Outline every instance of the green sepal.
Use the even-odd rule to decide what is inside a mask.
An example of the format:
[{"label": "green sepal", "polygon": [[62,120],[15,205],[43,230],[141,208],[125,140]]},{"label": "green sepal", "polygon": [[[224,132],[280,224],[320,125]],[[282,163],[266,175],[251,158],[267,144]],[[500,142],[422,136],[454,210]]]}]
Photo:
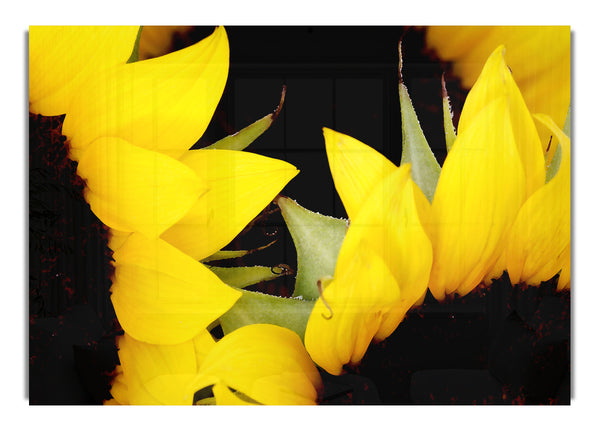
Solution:
[{"label": "green sepal", "polygon": [[307,301],[295,298],[289,298],[279,297],[261,293],[241,290],[242,295],[230,310],[219,319],[223,332],[225,335],[241,327],[252,324],[263,323],[267,323],[276,325],[290,329],[297,333],[303,341],[306,327],[310,315],[316,301]]},{"label": "green sepal", "polygon": [[[554,153],[552,160],[548,166],[546,173],[546,184],[555,176],[558,171],[560,166],[561,156],[562,153],[560,144],[557,144],[557,147]],[[563,131],[570,139],[571,127],[571,109],[569,108],[566,119],[563,129]]]},{"label": "green sepal", "polygon": [[556,149],[552,160],[548,167],[546,174],[546,183],[548,183],[557,173],[559,169],[562,156],[562,152],[560,144],[558,144]]},{"label": "green sepal", "polygon": [[400,58],[399,67],[399,93],[401,113],[402,131],[402,147],[401,164],[411,163],[411,176],[413,180],[419,187],[431,203],[433,197],[441,170],[441,168],[429,146],[421,127],[406,87],[403,83],[401,74],[402,66],[402,56],[400,46],[399,47]]},{"label": "green sepal", "polygon": [[140,26],[137,33],[132,52],[131,56],[129,58],[126,63],[133,63],[139,61],[139,47],[143,26]]},{"label": "green sepal", "polygon": [[269,114],[258,120],[234,134],[228,136],[204,148],[205,149],[217,149],[236,150],[240,151],[245,149],[269,128],[278,116],[282,108],[285,97],[286,88],[284,85],[282,92],[280,102],[278,106],[274,112]]},{"label": "green sepal", "polygon": [[233,287],[240,288],[244,288],[258,283],[263,281],[267,281],[275,279],[283,275],[288,275],[294,273],[290,269],[284,266],[267,267],[265,266],[239,267],[226,267],[206,266],[226,284]]},{"label": "green sepal", "polygon": [[302,207],[291,199],[284,197],[279,197],[276,202],[281,209],[282,214],[294,242],[297,253],[297,273],[294,292],[293,296],[308,300],[318,299],[319,295],[317,282],[321,277],[333,276],[339,251],[348,227],[347,220],[334,218],[310,211]]},{"label": "green sepal", "polygon": [[265,249],[270,246],[276,242],[275,240],[265,245],[254,249],[248,250],[221,250],[201,260],[203,262],[211,262],[223,260],[233,259],[245,256],[252,253]]},{"label": "green sepal", "polygon": [[567,114],[567,116],[563,127],[563,131],[570,139],[571,137],[571,107],[569,107]]},{"label": "green sepal", "polygon": [[453,118],[450,101],[447,91],[444,77],[442,75],[442,93],[443,103],[442,101],[443,109],[443,118],[445,137],[447,153],[448,151],[449,153],[456,139],[456,133],[453,122],[452,118]]}]

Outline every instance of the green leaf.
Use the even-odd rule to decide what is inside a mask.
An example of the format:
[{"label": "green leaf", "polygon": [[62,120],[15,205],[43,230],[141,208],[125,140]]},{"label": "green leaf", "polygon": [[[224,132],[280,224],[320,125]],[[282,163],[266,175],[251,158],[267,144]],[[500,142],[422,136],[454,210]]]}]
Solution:
[{"label": "green leaf", "polygon": [[288,275],[294,273],[290,269],[284,266],[267,267],[265,266],[241,267],[226,267],[206,266],[225,283],[233,287],[242,288],[264,281],[272,280],[283,275]]},{"label": "green leaf", "polygon": [[399,69],[399,94],[401,111],[402,129],[402,149],[401,164],[411,163],[411,175],[414,182],[418,185],[430,202],[432,201],[441,169],[434,155],[429,146],[422,130],[406,87],[402,81],[401,68],[402,70],[402,58],[401,49],[399,45],[400,58]]},{"label": "green leaf", "polygon": [[131,56],[130,57],[127,61],[126,63],[133,63],[139,61],[139,48],[140,40],[143,28],[143,26],[140,26],[135,40]]},{"label": "green leaf", "polygon": [[443,117],[445,137],[447,152],[449,152],[454,143],[456,139],[456,133],[452,119],[453,116],[451,108],[450,101],[447,91],[444,77],[442,75],[442,86],[443,108]]},{"label": "green leaf", "polygon": [[271,125],[277,118],[283,106],[284,98],[285,100],[286,87],[284,86],[283,88],[279,105],[273,113],[269,114],[258,120],[234,134],[226,137],[204,148],[205,149],[212,149],[243,150],[247,147],[271,126]]},{"label": "green leaf", "polygon": [[297,253],[297,273],[294,296],[312,300],[319,297],[317,282],[320,278],[327,276],[333,276],[339,251],[348,227],[347,220],[335,218],[312,212],[302,207],[291,199],[284,197],[279,197],[276,202],[280,208],[295,245]]},{"label": "green leaf", "polygon": [[295,298],[286,298],[269,295],[257,292],[246,291],[242,291],[242,297],[236,302],[232,308],[219,319],[222,328],[225,335],[241,327],[252,324],[261,323],[267,323],[276,325],[290,329],[297,333],[303,341],[306,327],[310,315],[316,301],[306,301]]},{"label": "green leaf", "polygon": [[221,250],[217,252],[212,255],[201,260],[203,262],[212,262],[216,261],[223,260],[233,259],[245,256],[252,253],[265,249],[270,246],[276,242],[275,240],[265,245],[254,249],[248,250]]}]

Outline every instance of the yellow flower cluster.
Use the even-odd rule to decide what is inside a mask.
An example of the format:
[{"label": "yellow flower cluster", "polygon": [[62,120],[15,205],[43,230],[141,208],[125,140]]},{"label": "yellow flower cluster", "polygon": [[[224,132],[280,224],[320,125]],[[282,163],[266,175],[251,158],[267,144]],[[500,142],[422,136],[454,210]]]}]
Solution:
[{"label": "yellow flower cluster", "polygon": [[[558,289],[570,288],[570,139],[562,130],[570,98],[569,34],[564,28],[538,33],[531,29],[481,28],[473,29],[429,28],[427,40],[445,59],[462,60],[470,66],[486,55],[473,78],[471,66],[456,69],[470,90],[444,164],[429,178],[422,178],[418,151],[398,166],[369,146],[349,136],[324,127],[323,132],[332,178],[351,222],[337,256],[333,276],[319,279],[320,294],[308,319],[303,342],[295,331],[267,323],[243,325],[216,341],[208,330],[243,296],[201,263],[227,245],[279,192],[299,171],[285,162],[250,153],[224,149],[190,149],[205,132],[223,92],[229,70],[229,44],[223,27],[193,46],[157,57],[148,50],[143,61],[134,61],[139,27],[30,27],[29,111],[45,115],[65,115],[62,132],[68,139],[70,157],[78,163],[77,173],[86,182],[85,197],[95,215],[109,228],[115,268],[110,298],[125,334],[118,339],[119,361],[108,404],[315,404],[322,381],[315,364],[332,374],[341,374],[344,365],[359,363],[372,340],[383,340],[395,330],[412,307],[423,303],[428,289],[439,302],[454,294],[465,295],[480,285],[488,285],[506,271],[513,284],[537,285],[558,275]],[[509,48],[510,69],[502,42]],[[447,39],[456,42],[445,49]]]},{"label": "yellow flower cluster", "polygon": [[77,173],[86,181],[85,197],[95,215],[110,228],[115,270],[111,291],[114,308],[125,335],[118,341],[120,365],[112,390],[115,404],[191,404],[199,400],[193,395],[208,389],[217,404],[312,404],[316,401],[320,378],[298,335],[287,329],[270,325],[252,325],[231,333],[216,343],[206,329],[237,302],[242,294],[224,283],[199,261],[226,246],[273,198],[298,171],[286,162],[244,152],[217,149],[189,150],[207,128],[224,89],[229,69],[229,46],[225,30],[219,26],[212,35],[190,47],[148,60],[130,62],[139,27],[36,27],[30,27],[30,112],[46,115],[64,115],[63,132],[69,143],[70,157],[78,162]]},{"label": "yellow flower cluster", "polygon": [[[360,362],[371,340],[381,340],[391,334],[411,307],[422,302],[427,288],[439,302],[452,294],[466,295],[481,283],[489,283],[507,270],[512,282],[537,285],[559,274],[558,290],[570,286],[570,140],[547,114],[532,115],[505,60],[503,46],[499,46],[490,55],[467,97],[460,118],[456,138],[443,165],[431,203],[413,181],[410,162],[396,166],[375,150],[351,137],[328,129],[323,129],[329,163],[336,188],[350,219],[350,226],[339,253],[333,279],[321,280],[324,289],[311,314],[306,330],[305,344],[314,361],[330,373],[340,374],[344,364]],[[540,138],[533,118],[552,136],[552,145]],[[570,83],[568,79],[556,81],[552,88],[562,95]],[[559,171],[552,177],[548,168],[554,157],[559,157]],[[550,53],[562,58],[569,36],[556,49]]]}]

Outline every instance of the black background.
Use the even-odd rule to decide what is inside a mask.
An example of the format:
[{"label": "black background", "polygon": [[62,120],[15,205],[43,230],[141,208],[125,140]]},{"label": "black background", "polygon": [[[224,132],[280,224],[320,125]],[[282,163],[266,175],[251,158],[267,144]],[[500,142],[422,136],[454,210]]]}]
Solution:
[{"label": "black background", "polygon": [[[352,136],[373,147],[398,165],[401,153],[401,126],[398,96],[398,41],[403,40],[403,77],[428,141],[441,164],[445,156],[441,104],[441,77],[443,72],[457,119],[466,94],[449,67],[424,47],[422,30],[412,27],[298,27],[226,27],[230,43],[230,72],[225,92],[209,128],[196,147],[201,147],[234,132],[276,109],[283,85],[287,87],[284,107],[273,126],[246,150],[289,161],[302,171],[281,192],[311,210],[338,217],[347,216],[333,186],[326,158],[321,128],[327,127]],[[389,339],[370,347],[361,364],[338,378],[323,373],[325,388],[321,402],[335,404],[451,404],[570,403],[570,293],[555,293],[555,280],[538,287],[513,287],[503,279],[486,289],[479,289],[465,297],[439,304],[429,296],[422,307],[412,311]],[[30,270],[29,392],[30,404],[97,404],[107,397],[111,371],[117,361],[113,337],[120,332],[109,299],[111,265],[105,230],[80,195],[83,186],[74,174],[76,166],[66,158],[65,140],[60,135],[61,118],[50,119],[30,115],[30,182],[29,266]],[[295,250],[279,212],[260,215],[251,229],[235,239],[229,247],[256,247],[277,238],[276,244],[235,264],[296,265]],[[289,296],[293,290],[294,275],[252,287],[265,292]],[[173,41],[176,48],[183,47],[209,34],[214,28],[199,28]]]}]

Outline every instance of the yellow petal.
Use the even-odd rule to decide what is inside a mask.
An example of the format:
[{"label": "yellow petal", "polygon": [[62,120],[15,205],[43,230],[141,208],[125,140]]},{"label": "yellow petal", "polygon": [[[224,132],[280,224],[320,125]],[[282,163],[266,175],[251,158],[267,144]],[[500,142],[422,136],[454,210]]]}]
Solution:
[{"label": "yellow petal", "polygon": [[119,231],[115,229],[110,229],[109,239],[108,246],[112,251],[116,251],[129,237],[133,232],[127,232]]},{"label": "yellow petal", "polygon": [[149,404],[168,405],[193,405],[193,399],[186,389],[195,376],[195,374],[173,374],[171,375],[160,375],[146,382],[144,388],[147,392],[156,402],[144,402],[141,400],[135,403],[145,405]]},{"label": "yellow petal", "polygon": [[571,243],[569,243],[563,252],[559,257],[559,261],[561,264],[561,270],[558,282],[557,289],[558,291],[565,289],[570,288],[571,274]]},{"label": "yellow petal", "polygon": [[[454,60],[468,53],[474,46],[473,40],[480,40],[486,36],[490,29],[488,26],[428,26],[426,33],[426,44],[435,48],[441,59],[446,60]],[[464,85],[470,88],[475,81],[485,60],[485,57],[478,66],[475,72],[467,78],[461,75]],[[500,43],[497,43],[487,51],[485,55],[488,55],[490,50],[495,48]]]},{"label": "yellow petal", "polygon": [[194,337],[192,341],[194,345],[195,354],[196,358],[196,368],[199,369],[201,364],[207,356],[209,351],[213,348],[216,342],[211,334],[208,330],[204,330]]},{"label": "yellow petal", "polygon": [[200,178],[187,166],[165,155],[138,147],[118,138],[100,138],[88,147],[78,165],[77,173],[85,180],[87,185],[85,196],[93,212],[105,224],[114,229],[124,232],[140,231],[150,237],[156,237],[178,220],[188,211],[206,187]]},{"label": "yellow petal", "polygon": [[257,405],[257,403],[248,402],[244,400],[232,392],[226,385],[222,384],[215,384],[212,389],[214,394],[217,405]]},{"label": "yellow petal", "polygon": [[228,310],[242,295],[224,284],[209,270],[203,265],[160,239],[150,240],[135,232],[114,254],[115,270],[111,299],[120,323],[125,331],[138,340],[155,344],[175,344],[189,340],[197,335]]},{"label": "yellow petal", "polygon": [[393,171],[397,167],[381,154],[372,148],[351,137],[327,128],[323,128],[327,154],[330,168],[336,189],[343,203],[350,220],[355,217],[374,186],[384,177]]},{"label": "yellow petal", "polygon": [[[105,402],[105,404],[109,403],[115,405],[130,405],[129,389],[122,372],[118,372],[114,378],[111,383],[110,393],[114,398]],[[118,364],[115,369],[119,368]]]},{"label": "yellow petal", "polygon": [[361,209],[351,223],[339,253],[333,281],[327,286],[323,295],[326,301],[319,298],[310,316],[305,337],[306,346],[315,362],[332,374],[339,374],[344,364],[360,362],[372,339],[382,340],[393,332],[411,307],[422,298],[426,291],[432,260],[432,247],[420,221],[420,213],[428,218],[429,203],[421,191],[410,178],[410,164],[404,164],[393,171],[372,188]]},{"label": "yellow petal", "polygon": [[295,167],[283,161],[245,152],[225,150],[191,150],[180,160],[208,182],[209,191],[200,198],[181,220],[163,234],[162,238],[196,259],[199,260],[211,255],[225,246],[263,209],[268,205],[281,190],[298,172]]},{"label": "yellow petal", "polygon": [[198,377],[191,386],[193,391],[201,389],[208,384],[222,384],[262,404],[273,405],[294,405],[315,404],[318,390],[322,385],[320,376],[296,333],[288,329],[273,325],[263,324],[256,324],[242,327],[230,333],[220,340],[208,354],[201,366]]},{"label": "yellow petal", "polygon": [[508,272],[513,284],[524,282],[531,285],[537,285],[551,278],[560,271],[562,262],[558,258],[570,242],[570,140],[552,121],[549,116],[537,116],[543,123],[549,127],[554,137],[558,139],[561,150],[561,156],[560,165],[557,173],[552,179],[529,198],[521,208],[508,237],[506,255]]},{"label": "yellow petal", "polygon": [[392,274],[383,260],[363,243],[356,250],[351,260],[344,264],[338,264],[333,281],[325,287],[322,298],[318,299],[308,320],[305,335],[305,345],[313,361],[329,373],[336,375],[340,374],[344,365],[350,362],[356,363],[361,359],[371,341],[377,332],[383,315],[389,311],[400,298],[400,290]]},{"label": "yellow petal", "polygon": [[383,316],[382,328],[378,328],[377,339],[383,339],[390,335],[403,318],[406,311],[418,301],[426,291],[432,262],[432,250],[431,243],[421,223],[420,215],[429,211],[428,201],[410,177],[410,163],[397,168],[374,187],[360,212],[351,223],[341,248],[336,266],[336,275],[347,268],[360,247],[367,246],[370,251],[380,256],[394,276],[400,292],[400,299],[388,315]]},{"label": "yellow petal", "polygon": [[439,300],[456,291],[463,296],[480,283],[499,257],[501,250],[500,246],[525,197],[525,181],[523,169],[515,143],[509,113],[504,99],[499,98],[482,109],[463,134],[459,134],[444,163],[432,205],[430,235],[433,247],[433,264],[429,286],[434,296]]},{"label": "yellow petal", "polygon": [[125,64],[132,53],[139,26],[30,26],[29,33],[29,112],[50,116],[59,115],[67,113],[70,102],[79,86],[104,70],[119,64]]},{"label": "yellow petal", "polygon": [[139,44],[139,56],[140,60],[143,60],[156,57],[167,54],[173,47],[173,42],[175,37],[184,35],[192,30],[193,26],[143,26]]},{"label": "yellow petal", "polygon": [[139,405],[191,405],[193,400],[190,393],[186,389],[197,373],[199,364],[205,357],[204,352],[199,359],[199,352],[209,351],[216,344],[209,332],[205,330],[193,339],[180,344],[168,345],[160,345],[145,343],[137,340],[126,333],[117,340],[119,360],[118,373],[112,384],[111,393],[118,404]]},{"label": "yellow petal", "polygon": [[70,138],[72,158],[77,160],[84,148],[97,137],[106,135],[120,137],[136,145],[157,151],[178,158],[200,138],[206,129],[221,97],[227,78],[229,62],[229,51],[227,37],[224,29],[220,26],[211,36],[192,46],[157,58],[114,67],[86,82],[81,88],[63,125],[63,134]]},{"label": "yellow petal", "polygon": [[477,81],[467,96],[460,118],[457,134],[465,133],[480,111],[493,101],[499,98],[503,99],[509,114],[514,136],[514,141],[517,146],[525,172],[527,184],[527,197],[544,184],[545,180],[545,168],[543,151],[533,119],[505,62],[504,55],[504,46],[499,46],[489,57]]},{"label": "yellow petal", "polygon": [[[205,349],[211,349],[215,343],[206,330],[192,340],[180,344],[170,345],[158,345],[145,343],[137,340],[126,334],[118,339],[119,357],[121,368],[120,381],[127,389],[127,398],[125,404],[144,405],[191,405],[193,400],[191,396],[186,389],[198,371],[197,345],[206,343]],[[121,393],[117,390],[118,398],[123,398]]]},{"label": "yellow petal", "polygon": [[[470,88],[476,80],[483,65],[490,52],[500,45],[506,46],[506,60],[531,112],[546,112],[561,128],[565,120],[570,102],[570,28],[566,26],[437,26],[427,27],[426,41],[428,46],[434,47],[441,59],[454,62],[454,71],[462,80],[463,86]],[[542,142],[547,144],[547,138],[543,137]]]}]

